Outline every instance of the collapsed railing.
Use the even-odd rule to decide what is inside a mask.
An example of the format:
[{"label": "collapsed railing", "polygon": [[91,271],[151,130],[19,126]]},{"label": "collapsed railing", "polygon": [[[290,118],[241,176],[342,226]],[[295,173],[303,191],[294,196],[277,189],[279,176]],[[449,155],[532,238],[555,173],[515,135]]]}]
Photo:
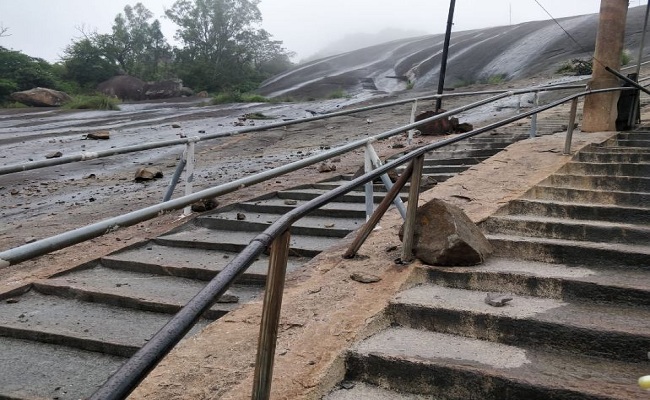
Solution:
[{"label": "collapsed railing", "polygon": [[[364,226],[344,256],[353,257],[404,185],[411,180],[403,243],[402,260],[407,262],[412,259],[413,231],[419,192],[419,183],[425,154],[429,152],[539,113],[572,100],[571,117],[575,118],[575,107],[579,98],[586,95],[621,90],[635,90],[635,88],[617,88],[588,91],[572,95],[478,129],[419,148],[373,170],[286,213],[255,238],[180,311],[110,378],[90,399],[124,399],[185,335],[201,316],[266,249],[270,249],[269,265],[259,337],[252,398],[257,400],[268,399],[270,394],[273,364],[289,249],[290,231],[292,224],[312,211],[321,207],[362,185],[372,182],[376,178],[409,161],[409,165]],[[376,136],[384,137],[395,131],[403,132],[416,127],[419,123],[405,126]],[[459,111],[453,110],[430,119],[443,118]],[[570,135],[567,135],[567,145],[570,149]],[[175,204],[179,205],[184,202],[179,198]],[[574,125],[572,120],[569,129]]]}]

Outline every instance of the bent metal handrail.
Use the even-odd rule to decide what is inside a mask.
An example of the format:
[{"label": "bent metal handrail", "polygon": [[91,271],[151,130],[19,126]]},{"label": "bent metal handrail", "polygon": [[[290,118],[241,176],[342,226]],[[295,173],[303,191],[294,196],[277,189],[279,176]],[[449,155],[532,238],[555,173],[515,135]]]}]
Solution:
[{"label": "bent metal handrail", "polygon": [[[286,254],[288,250],[289,230],[292,224],[312,211],[321,207],[356,188],[405,163],[420,158],[426,153],[463,140],[541,112],[586,95],[621,90],[629,90],[633,88],[613,88],[607,89],[591,90],[569,96],[529,111],[463,134],[421,147],[349,182],[317,197],[283,215],[265,230],[254,238],[246,248],[241,252],[193,298],[186,305],[91,396],[91,400],[123,399],[130,394],[145,377],[184,336],[202,315],[254,261],[260,255],[271,246],[270,264],[264,301],[253,392],[252,399],[267,399],[270,391],[273,357],[281,304],[281,299],[286,269]],[[417,206],[417,199],[409,199],[409,208]]]}]

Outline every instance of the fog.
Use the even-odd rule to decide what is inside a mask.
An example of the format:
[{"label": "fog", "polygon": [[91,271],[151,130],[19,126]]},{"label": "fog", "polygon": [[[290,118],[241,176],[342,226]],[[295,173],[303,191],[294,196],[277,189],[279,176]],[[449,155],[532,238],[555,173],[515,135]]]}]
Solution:
[{"label": "fog", "polygon": [[[398,2],[359,0],[262,0],[259,6],[264,19],[262,27],[271,33],[275,39],[283,41],[286,48],[296,53],[295,61],[310,58],[317,54],[324,55],[340,50],[345,51],[382,41],[417,35],[444,32],[448,13],[449,0],[405,0]],[[52,62],[58,60],[66,47],[72,40],[81,36],[79,27],[89,31],[96,30],[101,33],[110,32],[114,17],[128,4],[134,5],[137,1],[111,0],[64,0],[60,1],[44,0],[1,0],[0,5],[0,24],[7,29],[10,36],[0,38],[0,46],[22,51],[31,56],[40,57]],[[499,0],[483,1],[457,0],[456,6],[454,30],[458,31],[492,26],[516,24],[528,21],[550,19],[545,11],[533,0]],[[599,12],[600,0],[568,1],[564,0],[538,0],[555,18]],[[160,20],[167,38],[172,44],[175,26],[164,17],[164,10],[173,4],[173,0],[140,0]],[[630,6],[644,5],[647,1],[631,0]]]}]

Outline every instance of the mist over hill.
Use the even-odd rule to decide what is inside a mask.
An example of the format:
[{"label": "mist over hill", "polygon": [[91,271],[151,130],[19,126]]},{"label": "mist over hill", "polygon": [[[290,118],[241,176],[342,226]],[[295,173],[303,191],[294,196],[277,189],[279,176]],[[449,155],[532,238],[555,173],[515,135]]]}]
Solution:
[{"label": "mist over hill", "polygon": [[[574,58],[590,58],[593,54],[599,18],[598,13],[558,19],[559,26],[552,20],[536,21],[513,25],[452,33],[445,87],[460,87],[473,83],[519,79],[544,74],[552,74],[564,63]],[[411,87],[417,90],[436,90],[439,75],[444,33],[413,37],[408,37],[324,57],[301,64],[290,70],[265,81],[258,91],[268,97],[289,96],[296,98],[318,98],[342,91],[352,96],[367,91],[394,92]],[[625,47],[635,59],[640,41],[645,13],[645,6],[629,8],[625,43]],[[362,44],[362,34],[359,40],[350,43]],[[325,48],[319,55],[328,53]],[[337,48],[334,44],[327,49]]]}]

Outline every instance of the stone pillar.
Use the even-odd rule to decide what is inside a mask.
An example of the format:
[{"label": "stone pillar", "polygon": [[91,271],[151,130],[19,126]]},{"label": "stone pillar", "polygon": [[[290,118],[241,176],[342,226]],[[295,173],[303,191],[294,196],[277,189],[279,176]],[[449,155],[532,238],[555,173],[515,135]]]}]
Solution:
[{"label": "stone pillar", "polygon": [[[618,78],[606,71],[605,66],[618,71],[620,67],[620,58],[623,50],[628,4],[628,0],[601,0],[600,17],[593,63],[593,69],[592,78],[588,84],[591,89],[600,89],[620,86]],[[586,96],[583,115],[582,131],[588,132],[609,131],[616,130],[615,122],[617,115],[617,103],[620,92],[612,92]]]}]

